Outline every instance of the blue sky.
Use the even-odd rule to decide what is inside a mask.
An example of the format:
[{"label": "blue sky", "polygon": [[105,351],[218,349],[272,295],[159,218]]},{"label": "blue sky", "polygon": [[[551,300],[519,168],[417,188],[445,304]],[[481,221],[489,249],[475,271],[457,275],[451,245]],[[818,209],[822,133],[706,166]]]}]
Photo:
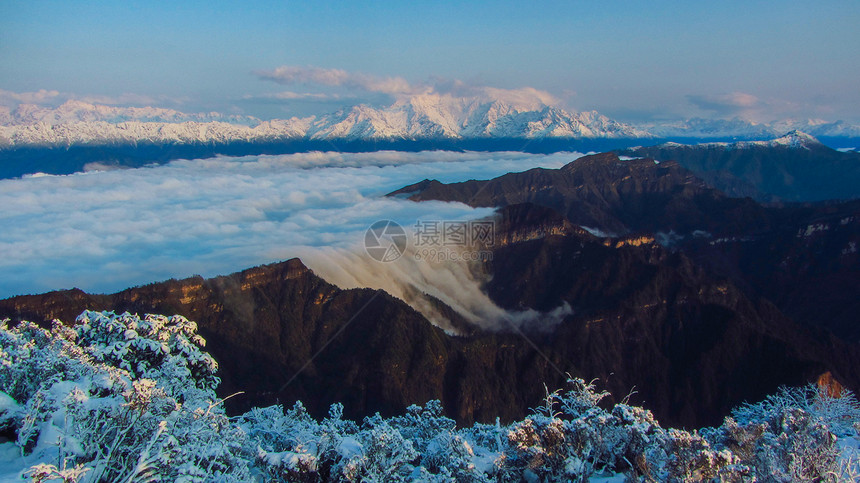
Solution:
[{"label": "blue sky", "polygon": [[[860,122],[860,3],[855,0],[711,2],[676,1],[544,2],[196,2],[166,1],[126,2],[7,0],[0,4],[0,90],[17,93],[57,90],[54,102],[68,97],[112,99],[114,103],[159,105],[191,112],[212,110],[278,118],[334,109],[356,102],[385,102],[388,94],[355,83],[336,85],[307,82],[276,83],[259,75],[282,66],[333,69],[378,80],[399,78],[413,85],[432,85],[459,80],[468,85],[512,89],[532,87],[549,93],[567,108],[594,109],[622,120],[693,117],[742,117],[765,120],[793,117]],[[275,98],[282,92],[290,92],[293,99]]]}]

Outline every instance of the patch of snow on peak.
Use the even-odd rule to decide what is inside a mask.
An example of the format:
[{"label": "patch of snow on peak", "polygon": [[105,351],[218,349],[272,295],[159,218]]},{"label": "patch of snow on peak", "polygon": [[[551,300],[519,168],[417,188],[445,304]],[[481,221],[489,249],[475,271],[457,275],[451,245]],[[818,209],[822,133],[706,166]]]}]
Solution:
[{"label": "patch of snow on peak", "polygon": [[817,145],[821,144],[817,139],[810,135],[801,131],[793,130],[778,138],[770,141],[770,146],[786,146],[795,148],[802,147],[807,148],[812,145]]}]

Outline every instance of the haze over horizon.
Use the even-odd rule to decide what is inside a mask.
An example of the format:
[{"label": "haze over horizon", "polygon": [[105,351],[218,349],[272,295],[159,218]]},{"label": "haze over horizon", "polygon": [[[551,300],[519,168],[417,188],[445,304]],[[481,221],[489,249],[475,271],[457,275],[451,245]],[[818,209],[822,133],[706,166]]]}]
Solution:
[{"label": "haze over horizon", "polygon": [[596,110],[619,121],[632,122],[700,117],[712,119],[738,118],[762,122],[792,118],[860,122],[860,59],[848,52],[859,40],[860,4],[845,0],[827,0],[811,6],[797,2],[724,2],[712,4],[667,1],[602,4],[553,2],[525,6],[514,2],[442,2],[431,7],[416,5],[329,3],[323,5],[260,1],[240,6],[224,2],[151,3],[136,5],[97,2],[9,1],[0,5],[0,72],[0,104],[11,108],[23,102],[54,106],[71,99],[109,105],[167,107],[190,113],[212,111],[270,119],[326,113],[357,104],[386,105],[404,96],[427,93],[473,96],[485,95],[557,105],[572,110]]}]

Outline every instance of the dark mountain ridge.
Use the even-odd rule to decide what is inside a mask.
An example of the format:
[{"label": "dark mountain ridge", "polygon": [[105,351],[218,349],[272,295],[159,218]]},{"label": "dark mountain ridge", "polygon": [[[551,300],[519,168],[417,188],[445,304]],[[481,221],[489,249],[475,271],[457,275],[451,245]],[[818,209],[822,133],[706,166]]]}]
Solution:
[{"label": "dark mountain ridge", "polygon": [[675,162],[656,163],[650,159],[623,160],[612,152],[580,158],[558,170],[535,169],[521,173],[512,173],[490,180],[448,184],[427,180],[391,193],[418,201],[431,199],[463,202],[473,206],[508,206],[525,202],[537,204],[556,211],[573,226],[585,226],[596,234],[657,240],[675,250],[680,250],[715,277],[728,279],[751,297],[764,297],[801,324],[826,328],[851,341],[860,341],[860,320],[855,309],[860,298],[860,260],[856,254],[860,245],[860,202],[781,203],[764,206],[748,198],[732,198],[711,187]]},{"label": "dark mountain ridge", "polygon": [[647,147],[638,147],[617,151],[628,156],[645,156],[661,161],[674,160],[714,186],[734,196],[750,196],[762,201],[816,201],[836,199],[851,199],[860,197],[860,153],[838,151],[801,132],[793,131],[773,141],[760,142],[709,143],[693,145],[668,143]]},{"label": "dark mountain ridge", "polygon": [[[849,387],[855,387],[860,376],[843,368],[859,367],[856,349],[826,335],[800,329],[770,306],[750,301],[729,284],[708,281],[683,255],[669,253],[653,243],[608,245],[587,233],[576,230],[563,234],[546,234],[497,248],[493,273],[510,273],[509,278],[494,278],[488,290],[499,299],[516,292],[519,305],[541,308],[571,300],[574,313],[552,330],[527,330],[526,338],[514,331],[479,332],[463,337],[448,336],[409,306],[383,292],[364,289],[342,290],[321,280],[296,259],[207,280],[198,277],[143,286],[108,295],[91,295],[74,290],[0,300],[0,316],[46,322],[55,317],[69,322],[84,309],[180,314],[197,321],[211,353],[221,365],[221,397],[243,390],[245,394],[227,400],[230,411],[242,411],[251,406],[302,400],[313,413],[321,416],[333,402],[344,402],[351,417],[401,412],[407,405],[440,398],[448,414],[462,422],[520,419],[543,396],[543,384],[563,384],[564,371],[581,377],[598,378],[619,400],[635,386],[634,402],[641,402],[672,425],[717,424],[732,406],[761,397],[782,384],[799,385],[828,371]],[[533,227],[550,227],[554,222],[541,207],[517,207],[510,218],[530,217]],[[546,259],[561,267],[536,286],[532,270],[543,270]],[[564,273],[588,274],[574,277],[557,277]]]},{"label": "dark mountain ridge", "polygon": [[443,184],[433,180],[425,180],[393,192],[389,196],[405,196],[414,201],[432,200],[457,201],[476,207],[494,207],[525,203],[533,203],[554,209],[575,225],[585,226],[620,235],[638,232],[676,231],[686,233],[701,229],[713,233],[763,230],[767,225],[764,209],[752,200],[731,198],[711,187],[675,162],[655,163],[653,159],[622,160],[613,152],[583,157],[556,170],[537,168],[519,173],[510,173],[491,180]]}]

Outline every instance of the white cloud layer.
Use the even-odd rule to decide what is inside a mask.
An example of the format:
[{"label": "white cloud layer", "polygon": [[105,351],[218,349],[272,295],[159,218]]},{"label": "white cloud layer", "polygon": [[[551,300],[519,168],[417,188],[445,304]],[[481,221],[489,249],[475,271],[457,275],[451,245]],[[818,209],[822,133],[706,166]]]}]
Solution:
[{"label": "white cloud layer", "polygon": [[261,79],[270,80],[284,85],[303,84],[318,84],[328,86],[343,86],[349,88],[365,90],[371,92],[378,92],[395,95],[400,94],[419,94],[426,90],[426,87],[412,85],[402,77],[379,77],[361,73],[350,72],[340,69],[329,69],[311,66],[306,67],[294,66],[281,66],[272,70],[255,72]]},{"label": "white cloud layer", "polygon": [[169,106],[178,107],[188,100],[166,96],[150,96],[132,93],[127,93],[115,96],[99,95],[82,95],[54,90],[43,89],[31,92],[17,92],[0,89],[0,106],[9,110],[22,107],[26,110],[32,110],[38,107],[43,107],[55,108],[65,103],[76,104],[90,104],[100,106],[116,106],[120,108],[134,106],[143,107],[149,109],[166,109],[162,106]]},{"label": "white cloud layer", "polygon": [[19,103],[26,103],[41,104],[52,100],[61,95],[57,90],[47,90],[43,89],[33,92],[16,92],[0,89],[0,105],[13,105]]},{"label": "white cloud layer", "polygon": [[749,93],[735,91],[730,93],[716,94],[698,94],[686,96],[687,101],[698,109],[718,118],[737,118],[761,122],[769,122],[773,123],[790,118],[803,118],[811,115],[832,117],[835,110],[830,101],[822,99],[815,102],[799,102],[771,97],[761,98]]},{"label": "white cloud layer", "polygon": [[366,229],[377,220],[390,218],[408,229],[419,220],[453,220],[489,216],[491,209],[473,209],[458,203],[427,202],[421,203],[382,197],[386,193],[428,177],[446,182],[476,178],[482,179],[535,167],[559,167],[578,156],[570,153],[539,155],[521,153],[377,152],[356,154],[322,153],[177,161],[164,166],[60,176],[42,176],[0,181],[0,223],[5,229],[0,244],[0,297],[76,287],[92,292],[112,292],[136,285],[199,274],[209,277],[299,256],[322,276],[345,287],[370,286],[384,288],[416,305],[421,301],[409,300],[410,291],[429,292],[461,310],[467,318],[485,318],[500,310],[479,297],[466,267],[435,267],[419,264],[384,264],[370,260],[361,247]]},{"label": "white cloud layer", "polygon": [[741,92],[732,92],[732,93],[713,95],[687,95],[688,101],[700,109],[713,112],[721,115],[740,114],[754,110],[763,106],[762,101],[754,95]]},{"label": "white cloud layer", "polygon": [[517,105],[556,105],[561,101],[548,92],[530,87],[514,89],[506,89],[468,84],[458,80],[435,78],[429,83],[412,83],[401,77],[379,77],[362,73],[350,72],[340,69],[329,69],[311,66],[288,66],[284,65],[271,70],[265,70],[254,72],[259,78],[272,81],[284,85],[293,85],[298,84],[340,87],[390,95],[396,98],[432,94],[440,94],[466,98],[477,98],[491,101],[498,100]]},{"label": "white cloud layer", "polygon": [[260,95],[246,95],[241,98],[244,100],[284,101],[303,100],[327,100],[332,99],[337,100],[341,99],[341,96],[337,94],[311,93],[302,93],[290,91],[283,91],[281,92],[264,94]]}]

